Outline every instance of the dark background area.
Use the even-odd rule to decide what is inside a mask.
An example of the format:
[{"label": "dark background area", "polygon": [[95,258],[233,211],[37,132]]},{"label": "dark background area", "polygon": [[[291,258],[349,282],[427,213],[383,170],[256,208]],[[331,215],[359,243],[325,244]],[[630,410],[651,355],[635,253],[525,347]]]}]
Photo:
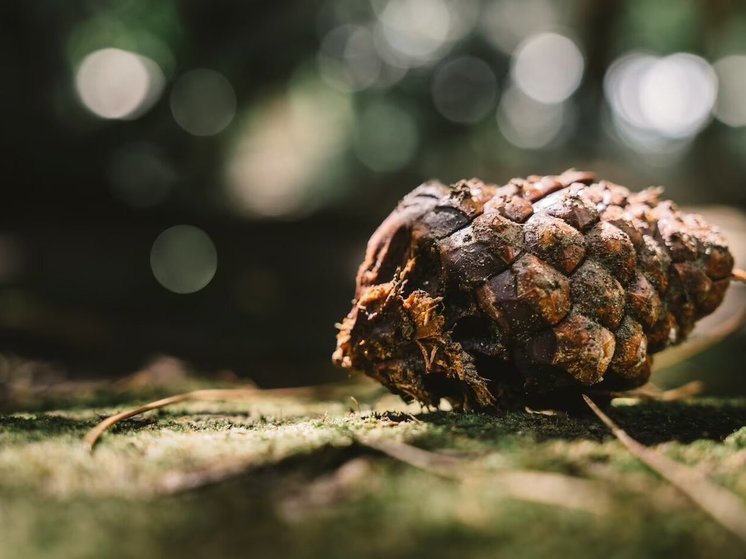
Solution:
[{"label": "dark background area", "polygon": [[[449,182],[472,175],[501,184],[513,176],[554,173],[575,166],[634,188],[665,183],[669,196],[684,204],[746,205],[746,4],[734,1],[630,1],[412,0],[255,2],[148,0],[64,2],[4,2],[0,10],[2,200],[0,204],[0,353],[53,362],[74,377],[118,376],[135,370],[156,355],[174,355],[205,371],[231,370],[268,387],[340,378],[329,362],[337,322],[348,310],[356,269],[369,234],[403,194],[431,176]],[[718,356],[719,391],[742,391],[743,340],[734,339],[725,362]],[[203,237],[181,236],[160,261],[152,246],[162,232],[184,223],[199,228]],[[173,278],[208,277],[214,267],[214,278],[193,293],[175,293],[156,278],[158,268]],[[215,254],[202,258],[204,234],[213,242]]]}]

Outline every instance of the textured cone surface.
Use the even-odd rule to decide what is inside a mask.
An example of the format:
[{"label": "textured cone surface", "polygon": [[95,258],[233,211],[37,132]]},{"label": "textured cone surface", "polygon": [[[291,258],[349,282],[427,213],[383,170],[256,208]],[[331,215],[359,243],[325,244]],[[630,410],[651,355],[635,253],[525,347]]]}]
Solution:
[{"label": "textured cone surface", "polygon": [[425,183],[406,196],[372,236],[358,275],[353,308],[340,326],[334,363],[364,372],[407,400],[435,406],[445,397],[457,409],[505,408],[537,403],[569,401],[591,384],[614,391],[643,385],[650,375],[651,355],[686,338],[698,319],[712,312],[723,301],[734,261],[720,233],[697,215],[683,213],[655,187],[636,193],[587,173],[570,170],[558,176],[518,178],[501,187],[473,179],[448,186],[435,182]]}]

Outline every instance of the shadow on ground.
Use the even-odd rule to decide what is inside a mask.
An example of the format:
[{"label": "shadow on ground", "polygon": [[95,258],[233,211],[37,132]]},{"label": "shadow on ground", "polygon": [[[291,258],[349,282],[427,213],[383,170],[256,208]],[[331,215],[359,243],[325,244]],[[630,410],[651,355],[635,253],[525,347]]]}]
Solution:
[{"label": "shadow on ground", "polygon": [[[683,402],[644,402],[634,405],[612,406],[609,413],[630,435],[649,445],[674,441],[686,443],[701,439],[721,441],[734,431],[746,425],[746,404],[738,399],[734,401],[708,399]],[[500,416],[492,416],[484,414],[460,414],[438,411],[417,414],[416,418],[439,428],[423,436],[423,441],[431,437],[436,444],[438,435],[442,430],[483,441],[495,440],[507,435],[519,435],[541,441],[556,439],[573,440],[586,439],[600,441],[612,438],[611,434],[590,412],[586,414],[570,415],[560,412],[553,416],[515,412]]]}]

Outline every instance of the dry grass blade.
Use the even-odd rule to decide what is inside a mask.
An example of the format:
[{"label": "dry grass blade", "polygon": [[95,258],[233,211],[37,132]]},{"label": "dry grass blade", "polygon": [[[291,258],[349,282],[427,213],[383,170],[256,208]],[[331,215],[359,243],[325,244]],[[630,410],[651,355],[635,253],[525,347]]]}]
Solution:
[{"label": "dry grass blade", "polygon": [[230,461],[195,471],[170,473],[161,478],[156,488],[156,492],[161,495],[173,495],[202,488],[208,486],[212,486],[248,473],[259,466],[253,457]]},{"label": "dry grass blade", "polygon": [[[179,471],[171,472],[162,477],[157,485],[156,491],[162,495],[172,495],[194,490],[209,486],[216,485],[223,482],[249,473],[267,467],[269,463],[258,460],[256,455],[250,457],[226,459],[221,460],[219,464],[212,464],[204,468],[185,472]],[[324,445],[308,453],[303,454],[304,459],[309,459],[309,463],[324,452],[338,452],[342,446]],[[293,460],[301,455],[286,455],[276,462],[271,462],[273,469],[285,459]],[[349,464],[363,459],[354,457],[344,464]]]},{"label": "dry grass blade", "polygon": [[91,451],[100,439],[104,432],[122,421],[149,411],[160,409],[176,404],[188,401],[220,401],[242,399],[259,396],[289,397],[302,398],[339,398],[348,393],[350,389],[357,387],[368,389],[372,386],[378,391],[378,386],[371,383],[333,383],[323,385],[268,389],[261,389],[254,387],[244,387],[220,389],[202,389],[179,394],[151,402],[119,413],[106,418],[89,431],[82,440]]},{"label": "dry grass blade", "polygon": [[742,283],[746,283],[746,271],[737,268],[732,270],[731,280],[739,282]]},{"label": "dry grass blade", "polygon": [[92,451],[98,441],[105,431],[122,421],[149,411],[160,409],[179,403],[187,401],[240,399],[255,395],[259,390],[255,388],[236,389],[207,389],[194,391],[163,398],[111,416],[100,422],[87,433],[82,442]]},{"label": "dry grass blade", "polygon": [[360,444],[373,449],[402,462],[433,474],[450,479],[457,479],[463,476],[463,461],[455,457],[424,450],[405,443],[384,440],[360,439]]},{"label": "dry grass blade", "polygon": [[494,484],[507,496],[514,499],[583,511],[595,514],[604,514],[609,510],[610,500],[607,494],[590,481],[555,473],[526,470],[514,470],[492,471],[476,467],[462,459],[425,450],[401,442],[365,439],[357,441],[361,444],[409,465],[441,477],[467,482],[487,479]]},{"label": "dry grass blade", "polygon": [[746,323],[746,310],[742,310],[725,318],[705,333],[695,330],[695,334],[684,343],[680,345],[670,347],[656,356],[654,363],[654,370],[660,370],[665,369],[700,353],[723,340],[735,332]]},{"label": "dry grass blade", "polygon": [[695,469],[670,459],[664,455],[642,444],[630,436],[595,404],[588,396],[583,395],[587,405],[625,447],[636,457],[683,493],[722,526],[746,543],[746,506],[740,498],[726,489],[715,484],[702,473]]},{"label": "dry grass blade", "polygon": [[647,401],[664,401],[664,402],[685,400],[701,393],[704,388],[704,383],[700,381],[692,381],[676,388],[665,390],[665,391],[650,383],[642,387],[636,389],[625,391],[597,391],[589,390],[588,394],[596,394],[613,398],[628,398]]},{"label": "dry grass blade", "polygon": [[681,386],[663,391],[657,396],[657,401],[679,401],[688,399],[703,392],[705,386],[702,381],[692,381]]}]

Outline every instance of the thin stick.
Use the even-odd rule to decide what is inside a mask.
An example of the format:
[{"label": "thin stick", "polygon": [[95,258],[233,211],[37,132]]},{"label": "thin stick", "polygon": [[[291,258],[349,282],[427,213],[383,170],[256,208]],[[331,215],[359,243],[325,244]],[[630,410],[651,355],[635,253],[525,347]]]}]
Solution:
[{"label": "thin stick", "polygon": [[594,413],[610,430],[619,441],[634,455],[689,498],[718,523],[746,543],[746,506],[740,498],[728,490],[714,483],[700,471],[670,459],[664,455],[642,444],[630,436],[595,404],[587,395],[583,395],[585,402]]},{"label": "thin stick", "polygon": [[138,407],[115,414],[103,420],[88,432],[83,440],[91,452],[105,431],[124,420],[152,410],[161,409],[171,405],[187,401],[207,401],[241,399],[258,395],[284,397],[319,397],[332,396],[335,391],[342,390],[347,390],[354,386],[346,383],[332,383],[323,385],[267,389],[253,387],[220,389],[203,389],[175,395],[151,402]]},{"label": "thin stick", "polygon": [[658,401],[662,402],[679,401],[687,399],[701,393],[704,388],[704,383],[700,381],[692,381],[680,386],[672,389],[662,390],[649,383],[649,384],[639,388],[626,391],[597,391],[589,390],[588,393],[614,398],[629,398],[647,401]]},{"label": "thin stick", "polygon": [[737,268],[732,270],[731,279],[733,281],[741,282],[742,283],[746,283],[746,271]]},{"label": "thin stick", "polygon": [[361,445],[369,447],[401,462],[440,477],[466,482],[480,479],[489,481],[507,496],[514,499],[583,511],[599,515],[608,512],[610,505],[610,499],[606,493],[590,481],[556,473],[527,470],[512,470],[492,471],[482,468],[475,467],[459,458],[429,451],[402,442],[367,439],[356,439]]},{"label": "thin stick", "polygon": [[218,400],[239,399],[256,394],[260,389],[250,388],[243,389],[238,388],[234,389],[206,389],[193,391],[168,397],[148,403],[138,407],[115,414],[101,421],[86,434],[83,441],[91,452],[105,431],[122,421],[149,411],[163,408],[175,404],[187,401],[204,400]]},{"label": "thin stick", "polygon": [[692,381],[681,386],[663,391],[658,397],[659,401],[669,402],[686,400],[703,392],[705,386],[702,381]]},{"label": "thin stick", "polygon": [[741,310],[737,315],[727,317],[716,326],[709,329],[706,332],[696,333],[681,345],[670,347],[659,355],[657,355],[654,364],[654,370],[659,370],[664,369],[696,355],[716,344],[735,332],[746,323],[746,310]]}]

